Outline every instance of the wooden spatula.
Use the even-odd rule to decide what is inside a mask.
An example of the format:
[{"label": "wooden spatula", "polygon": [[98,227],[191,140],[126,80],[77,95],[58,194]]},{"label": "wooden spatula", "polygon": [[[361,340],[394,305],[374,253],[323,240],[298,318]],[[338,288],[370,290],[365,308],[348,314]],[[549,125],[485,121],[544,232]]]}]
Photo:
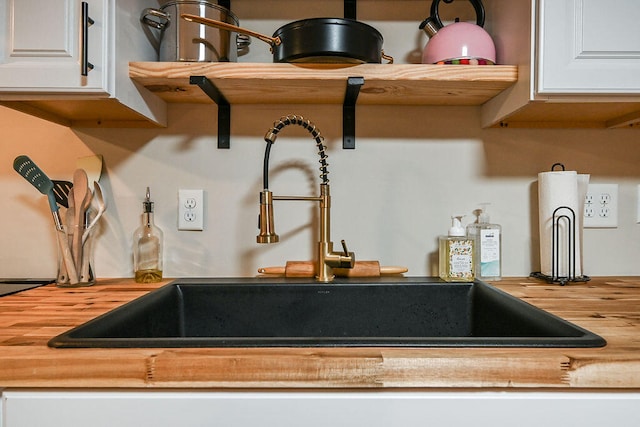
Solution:
[{"label": "wooden spatula", "polygon": [[83,169],[78,169],[74,172],[73,179],[73,189],[72,189],[74,201],[74,216],[73,227],[72,252],[75,266],[77,270],[80,269],[82,258],[82,236],[85,224],[85,214],[91,202],[92,194],[88,186],[88,181],[86,173]]}]

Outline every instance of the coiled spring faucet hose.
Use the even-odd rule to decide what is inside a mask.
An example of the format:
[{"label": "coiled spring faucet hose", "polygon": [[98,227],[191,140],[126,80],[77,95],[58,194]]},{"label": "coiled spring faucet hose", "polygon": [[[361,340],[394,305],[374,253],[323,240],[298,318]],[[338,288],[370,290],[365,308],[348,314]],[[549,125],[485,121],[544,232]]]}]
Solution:
[{"label": "coiled spring faucet hose", "polygon": [[320,158],[319,162],[321,166],[319,169],[321,172],[320,176],[323,185],[329,183],[327,166],[328,168],[326,149],[324,143],[324,139],[321,135],[319,129],[310,121],[299,115],[290,115],[281,117],[278,121],[274,123],[273,127],[267,131],[264,138],[267,143],[265,151],[263,171],[263,188],[268,190],[268,181],[269,159],[271,146],[275,143],[277,136],[282,129],[290,125],[298,125],[308,130],[316,142]]}]

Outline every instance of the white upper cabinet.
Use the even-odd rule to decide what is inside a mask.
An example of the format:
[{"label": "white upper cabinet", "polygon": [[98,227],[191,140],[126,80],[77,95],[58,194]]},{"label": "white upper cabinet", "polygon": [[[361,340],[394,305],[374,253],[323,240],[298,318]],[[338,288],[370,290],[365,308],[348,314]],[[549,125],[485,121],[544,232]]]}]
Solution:
[{"label": "white upper cabinet", "polygon": [[128,77],[128,62],[133,61],[145,61],[156,60],[156,52],[146,38],[139,16],[144,7],[157,6],[156,0],[85,0],[0,0],[0,70],[0,104],[72,126],[101,126],[116,122],[122,126],[135,126],[164,125],[166,121],[166,103],[145,89],[137,87]]},{"label": "white upper cabinet", "polygon": [[498,0],[487,1],[493,25],[499,62],[517,65],[519,70],[517,83],[482,106],[482,126],[539,127],[590,127],[597,128],[640,127],[640,4],[639,0],[511,0],[507,2]]},{"label": "white upper cabinet", "polygon": [[539,50],[537,88],[538,94],[628,94],[633,93],[640,94],[640,0],[540,0],[539,11],[539,29],[538,38]]},{"label": "white upper cabinet", "polygon": [[[37,92],[48,91],[61,93],[78,92],[109,94],[109,89],[105,71],[106,36],[107,20],[104,0],[97,0],[82,2],[78,0],[6,0],[6,6],[2,9],[7,15],[2,21],[8,24],[2,28],[4,42],[1,46],[0,77],[0,92]],[[86,75],[83,75],[83,61],[86,65]],[[87,64],[93,64],[92,70]],[[82,54],[87,51],[87,58]],[[83,8],[87,13],[83,15]]]}]

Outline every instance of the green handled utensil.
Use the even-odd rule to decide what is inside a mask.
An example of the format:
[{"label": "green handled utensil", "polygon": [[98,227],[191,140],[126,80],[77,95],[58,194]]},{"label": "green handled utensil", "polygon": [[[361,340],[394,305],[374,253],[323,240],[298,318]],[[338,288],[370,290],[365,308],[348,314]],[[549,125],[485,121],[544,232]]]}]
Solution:
[{"label": "green handled utensil", "polygon": [[54,187],[53,183],[45,173],[26,155],[20,155],[14,161],[13,166],[15,170],[43,194],[47,196],[50,208],[58,234],[58,241],[63,258],[65,267],[71,284],[78,283],[77,269],[73,262],[69,245],[68,240],[64,231],[60,217],[59,210],[53,189]]}]

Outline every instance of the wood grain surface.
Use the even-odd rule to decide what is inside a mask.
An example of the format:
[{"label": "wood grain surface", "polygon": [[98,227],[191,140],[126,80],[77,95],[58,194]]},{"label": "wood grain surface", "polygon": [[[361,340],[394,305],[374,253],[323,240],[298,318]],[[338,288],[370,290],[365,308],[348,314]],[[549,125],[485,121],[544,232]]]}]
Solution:
[{"label": "wood grain surface", "polygon": [[215,349],[51,349],[46,344],[50,338],[165,284],[136,284],[130,279],[99,280],[95,286],[87,288],[65,289],[49,285],[0,298],[0,387],[46,387],[215,388],[471,388],[640,389],[640,278],[598,278],[586,283],[574,283],[564,286],[552,285],[530,278],[512,278],[495,283],[499,288],[603,336],[608,342],[606,347],[593,349],[399,348],[315,348]]},{"label": "wood grain surface", "polygon": [[168,102],[213,103],[197,86],[189,84],[189,76],[205,76],[213,82],[231,104],[306,104],[343,104],[348,77],[363,77],[365,82],[358,97],[358,104],[391,105],[480,105],[514,84],[517,80],[517,66],[454,66],[411,64],[319,64],[251,63],[133,62],[128,65],[131,78]]},{"label": "wood grain surface", "polygon": [[[379,277],[382,275],[400,275],[407,272],[408,268],[401,266],[380,266],[379,261],[355,261],[353,268],[333,268],[333,274],[339,277]],[[287,261],[285,266],[276,266],[259,268],[258,273],[269,275],[276,275],[288,277],[315,277],[317,274],[317,263],[313,261]]]}]

